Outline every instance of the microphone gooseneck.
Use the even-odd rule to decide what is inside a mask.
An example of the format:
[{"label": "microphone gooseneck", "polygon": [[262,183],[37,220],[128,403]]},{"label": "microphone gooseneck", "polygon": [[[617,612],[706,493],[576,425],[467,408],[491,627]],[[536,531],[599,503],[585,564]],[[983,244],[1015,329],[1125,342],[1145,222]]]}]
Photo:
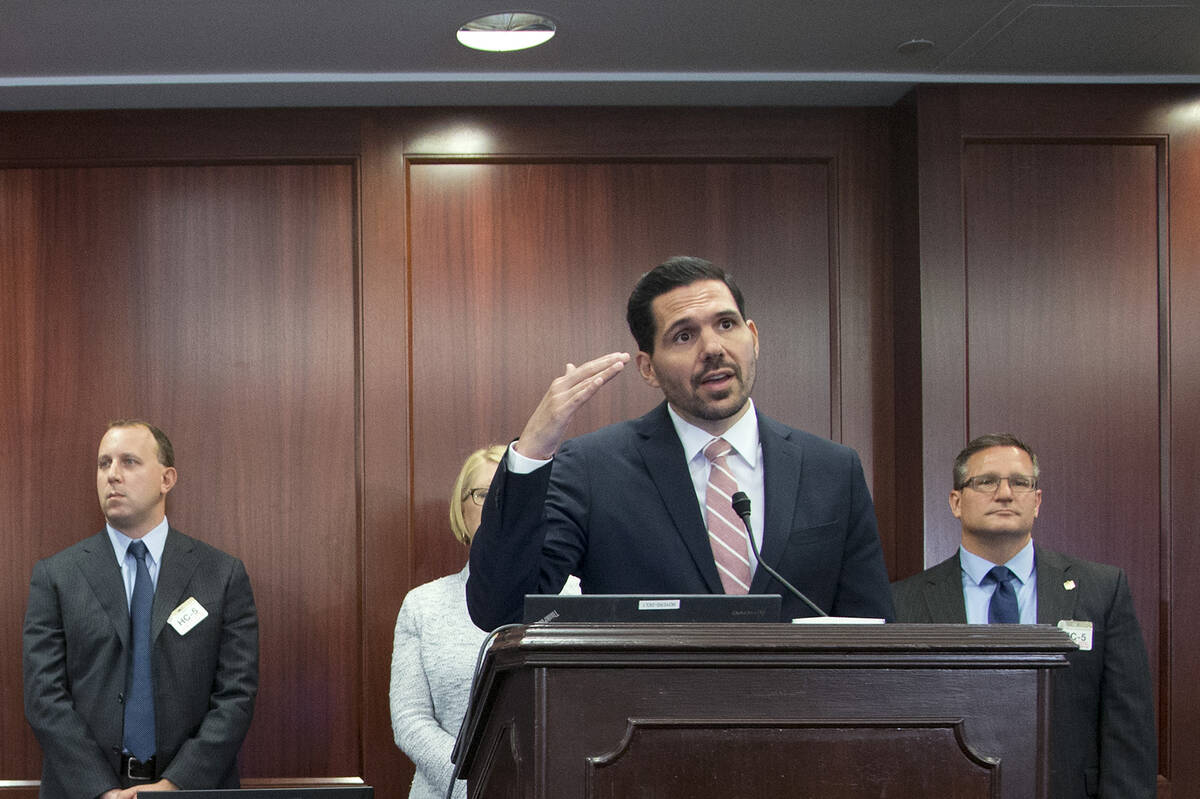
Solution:
[{"label": "microphone gooseneck", "polygon": [[828,614],[819,607],[768,564],[764,561],[755,542],[750,524],[751,502],[745,492],[739,491],[731,497],[731,503],[734,510],[742,519],[745,526],[751,547],[758,562],[766,571],[789,591],[819,616],[828,616]]}]

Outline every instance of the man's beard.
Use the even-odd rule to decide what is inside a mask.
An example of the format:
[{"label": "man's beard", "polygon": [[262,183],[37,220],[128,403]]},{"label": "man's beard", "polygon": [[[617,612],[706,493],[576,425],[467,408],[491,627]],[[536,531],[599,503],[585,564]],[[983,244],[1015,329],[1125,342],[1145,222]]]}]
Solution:
[{"label": "man's beard", "polygon": [[[743,379],[742,369],[735,363],[728,362],[722,357],[714,363],[706,364],[705,369],[698,375],[692,377],[690,381],[692,392],[688,397],[689,403],[679,403],[683,409],[697,418],[709,421],[720,421],[736,415],[744,408],[749,399],[753,383],[747,384]],[[719,369],[729,369],[732,373],[732,382],[722,395],[706,402],[701,397],[704,376]],[[724,405],[729,399],[739,396],[741,400],[733,408]]]}]

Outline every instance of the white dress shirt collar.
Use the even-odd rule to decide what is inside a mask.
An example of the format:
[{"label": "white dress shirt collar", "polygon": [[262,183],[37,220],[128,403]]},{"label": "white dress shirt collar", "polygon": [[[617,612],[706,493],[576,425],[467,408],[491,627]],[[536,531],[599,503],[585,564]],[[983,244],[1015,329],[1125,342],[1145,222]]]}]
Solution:
[{"label": "white dress shirt collar", "polygon": [[[752,400],[747,400],[748,408],[741,418],[721,436],[732,446],[735,453],[742,458],[751,469],[757,469],[760,449],[757,417]],[[712,434],[692,424],[684,419],[668,404],[668,412],[683,447],[686,460],[691,463],[714,438]]]}]

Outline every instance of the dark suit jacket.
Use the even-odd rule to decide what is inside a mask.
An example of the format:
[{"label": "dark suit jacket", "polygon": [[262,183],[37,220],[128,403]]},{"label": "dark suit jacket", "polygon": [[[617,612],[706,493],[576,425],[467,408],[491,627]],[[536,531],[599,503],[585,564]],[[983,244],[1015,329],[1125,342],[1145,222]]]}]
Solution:
[{"label": "dark suit jacket", "polygon": [[[641,418],[612,425],[564,443],[550,464],[527,475],[511,474],[502,462],[484,507],[482,524],[472,542],[467,597],[472,619],[485,630],[519,619],[525,593],[558,593],[570,573],[578,575],[584,593],[723,593],[722,586],[681,444],[664,403]],[[758,420],[764,461],[765,507],[752,510],[765,516],[763,558],[827,613],[892,618],[892,606],[872,502],[854,450],[782,425],[760,414]],[[814,615],[762,569],[757,569],[750,592],[782,594],[785,618]]]},{"label": "dark suit jacket", "polygon": [[[1054,670],[1051,722],[1051,798],[1062,799],[1091,796],[1153,799],[1156,795],[1157,755],[1152,689],[1146,652],[1123,569],[1077,559],[1035,546],[1038,624],[1056,624],[1063,619],[1093,622],[1093,650],[1068,653],[1069,668]],[[898,622],[967,623],[958,553],[941,563],[893,585]]]},{"label": "dark suit jacket", "polygon": [[[107,532],[103,531],[34,565],[24,629],[23,663],[25,713],[43,750],[41,799],[90,799],[120,784],[117,775],[123,736],[123,699],[129,655],[130,619],[124,584]],[[157,747],[157,772],[182,788],[238,787],[236,756],[251,722],[258,684],[258,623],[251,587],[241,561],[171,528],[166,539],[154,599],[151,628]],[[172,611],[191,596],[210,614],[182,636],[166,622]]]}]

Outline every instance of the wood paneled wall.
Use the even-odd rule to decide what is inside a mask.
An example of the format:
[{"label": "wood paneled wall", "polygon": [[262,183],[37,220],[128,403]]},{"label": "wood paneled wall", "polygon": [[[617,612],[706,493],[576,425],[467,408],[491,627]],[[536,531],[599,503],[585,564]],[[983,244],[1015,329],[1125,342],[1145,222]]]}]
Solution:
[{"label": "wood paneled wall", "polygon": [[[885,204],[886,112],[582,111],[396,111],[375,112],[217,112],[8,115],[0,145],[0,310],[5,358],[0,368],[5,413],[0,436],[19,479],[0,505],[13,525],[4,539],[3,618],[12,657],[2,660],[0,791],[33,797],[40,755],[21,715],[20,626],[31,564],[100,527],[91,469],[96,444],[108,418],[138,416],[159,422],[175,439],[182,480],[168,508],[172,523],[244,558],[254,583],[262,624],[262,694],[241,767],[247,785],[373,783],[382,799],[405,796],[412,767],[392,743],[387,698],[392,626],[407,589],[460,567],[465,554],[447,532],[446,493],[464,454],[483,443],[511,439],[563,363],[631,346],[623,321],[625,298],[637,275],[673,253],[702,254],[734,268],[762,334],[763,358],[757,401],[769,413],[858,446],[877,491],[887,544],[892,545],[891,450],[886,419],[891,405]],[[578,422],[580,431],[642,411],[659,400],[631,374],[598,398]]]},{"label": "wood paneled wall", "polygon": [[[385,572],[407,576],[386,601],[369,608],[368,662],[384,686],[394,619],[404,588],[460,568],[466,555],[446,529],[447,491],[466,453],[483,444],[513,440],[550,382],[567,364],[633,346],[624,322],[625,300],[638,275],[673,254],[696,254],[730,265],[746,293],[749,314],[760,326],[763,354],[756,400],[768,413],[856,443],[874,479],[888,546],[892,546],[890,442],[874,418],[890,414],[889,290],[886,281],[886,114],[880,110],[840,112],[541,110],[533,115],[497,110],[382,114],[371,122],[372,145],[402,175],[405,192],[384,198],[385,212],[364,201],[364,217],[378,219],[381,229],[403,218],[405,235],[375,231],[405,251],[407,351],[364,328],[367,358],[389,351],[406,361],[409,373],[376,385],[367,366],[367,403],[390,391],[395,400],[377,406],[408,431],[391,452],[381,451],[369,434],[364,445],[369,482],[402,450],[408,458],[405,486],[378,484],[390,501],[401,487],[409,503],[392,525],[368,525],[368,586],[387,583]],[[646,411],[661,399],[630,372],[597,396],[573,423],[578,432]],[[401,297],[399,284],[388,294],[364,292],[364,317],[389,319]],[[370,740],[391,747],[383,704]],[[364,257],[366,284],[384,279]],[[367,496],[367,514],[384,501]],[[401,529],[405,552],[393,551]]]},{"label": "wood paneled wall", "polygon": [[[1158,673],[1164,773],[1175,787],[1200,782],[1178,749],[1200,723],[1194,689],[1179,676],[1200,658],[1173,622],[1189,591],[1171,572],[1198,559],[1196,441],[1181,421],[1200,380],[1194,345],[1200,330],[1200,216],[1191,198],[1200,174],[1194,129],[1175,115],[1186,93],[1095,88],[1067,92],[979,87],[924,89],[898,109],[431,109],[10,114],[0,117],[0,441],[8,455],[0,616],[10,657],[0,660],[0,792],[32,798],[40,757],[20,708],[20,625],[32,562],[100,528],[90,464],[106,418],[138,414],[160,422],[174,438],[183,476],[168,510],[174,524],[246,559],[263,621],[263,690],[241,769],[248,785],[374,783],[381,799],[406,797],[411,766],[391,740],[387,693],[394,616],[407,589],[460,567],[466,554],[448,533],[445,509],[450,482],[469,449],[512,438],[562,365],[630,346],[623,303],[636,276],[671,254],[701,254],[733,268],[763,337],[757,404],[771,415],[858,448],[873,488],[889,567],[897,578],[946,553],[957,537],[944,502],[949,462],[971,433],[1009,426],[1041,449],[1046,476],[1045,542],[1129,569]],[[659,399],[631,373],[601,393],[575,425],[578,432],[644,411]]]},{"label": "wood paneled wall", "polygon": [[952,552],[959,538],[957,524],[945,510],[950,460],[965,440],[985,432],[1015,431],[1040,453],[1044,499],[1033,536],[1044,545],[1125,568],[1155,673],[1160,735],[1160,795],[1200,796],[1200,775],[1189,747],[1199,723],[1193,673],[1200,652],[1183,638],[1198,590],[1182,576],[1196,569],[1200,485],[1194,472],[1199,437],[1193,420],[1200,363],[1200,312],[1194,302],[1200,279],[1197,122],[1196,88],[931,87],[920,91],[906,118],[916,121],[919,157],[913,190],[920,214],[917,253],[899,259],[921,285],[920,352],[903,352],[906,363],[920,362],[925,516],[925,563],[936,563]]},{"label": "wood paneled wall", "polygon": [[[720,263],[733,264],[763,341],[756,403],[769,411],[828,437],[832,423],[833,354],[839,345],[838,331],[831,326],[830,299],[836,272],[829,247],[829,163],[735,162],[704,160],[684,163],[647,161],[414,163],[410,166],[413,387],[413,462],[423,467],[414,477],[415,532],[422,545],[414,572],[432,577],[462,565],[438,559],[437,539],[445,538],[447,490],[466,454],[483,442],[506,442],[516,437],[550,381],[570,362],[579,363],[606,352],[631,349],[632,343],[624,318],[625,300],[639,275],[672,254],[702,253]],[[643,413],[661,401],[661,392],[647,387],[633,369],[586,407],[574,423],[579,432]]]},{"label": "wood paneled wall", "polygon": [[[360,762],[359,720],[343,709],[355,707],[361,663],[356,510],[354,172],[352,164],[142,165],[0,169],[0,201],[5,203],[3,316],[5,349],[2,447],[11,454],[6,570],[6,629],[19,632],[24,603],[20,589],[34,560],[60,550],[102,526],[95,491],[95,450],[107,419],[147,418],[161,425],[173,439],[181,478],[167,509],[172,525],[242,557],[257,589],[263,652],[263,696],[247,750],[269,774],[337,773],[338,764]],[[20,747],[4,751],[4,774],[35,778],[32,739],[20,733],[19,637],[6,644],[4,724]],[[328,739],[301,738],[285,749],[273,745],[318,720]]]}]

